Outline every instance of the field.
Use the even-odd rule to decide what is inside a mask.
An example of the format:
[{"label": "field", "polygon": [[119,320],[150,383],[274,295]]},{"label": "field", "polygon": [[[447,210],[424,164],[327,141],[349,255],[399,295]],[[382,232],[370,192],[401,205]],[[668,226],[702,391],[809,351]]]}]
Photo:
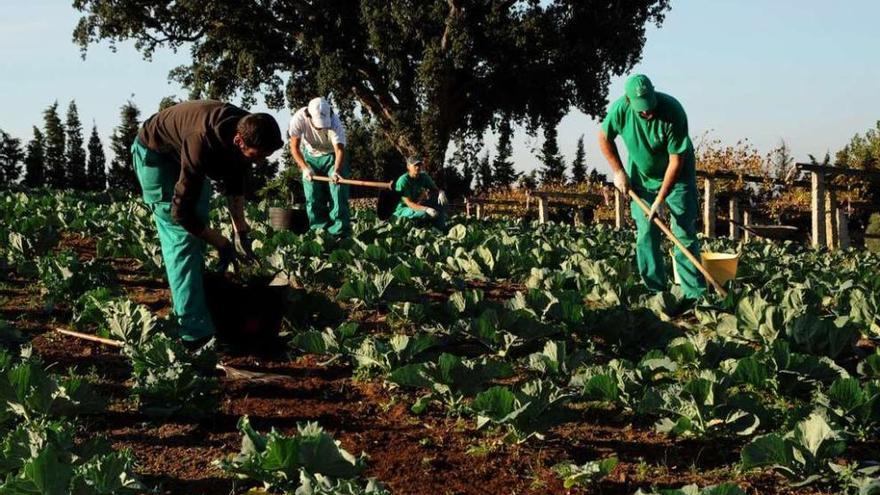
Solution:
[{"label": "field", "polygon": [[[291,287],[270,292],[282,295],[280,337],[266,342],[259,313],[243,339],[240,332],[196,353],[187,352],[175,341],[159,248],[148,211],[135,200],[111,202],[103,195],[0,193],[0,269],[0,336],[7,350],[0,357],[1,493],[239,493],[444,494],[654,493],[696,485],[678,493],[880,494],[874,460],[880,459],[880,354],[877,350],[880,256],[860,251],[826,252],[791,244],[707,242],[709,250],[743,253],[739,273],[726,300],[712,295],[691,305],[675,291],[651,296],[636,274],[631,232],[617,232],[601,225],[578,230],[565,225],[454,218],[445,232],[379,222],[370,210],[357,211],[353,238],[339,241],[323,234],[274,233],[268,228],[264,207],[249,207],[264,266],[240,272],[232,281],[263,286],[279,270]],[[213,368],[217,362],[243,370],[270,372],[284,377],[260,382],[227,379]],[[122,349],[57,333],[59,327],[120,341]],[[229,298],[222,303],[233,316],[241,299]]]}]

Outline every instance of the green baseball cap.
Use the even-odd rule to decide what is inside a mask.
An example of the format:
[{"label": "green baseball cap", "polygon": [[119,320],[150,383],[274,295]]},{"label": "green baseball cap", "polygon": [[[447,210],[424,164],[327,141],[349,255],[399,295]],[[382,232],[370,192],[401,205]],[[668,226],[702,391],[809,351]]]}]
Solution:
[{"label": "green baseball cap", "polygon": [[625,86],[625,93],[629,100],[630,104],[635,111],[640,112],[649,111],[654,109],[657,102],[655,90],[650,80],[647,76],[640,74],[631,75],[626,81]]}]

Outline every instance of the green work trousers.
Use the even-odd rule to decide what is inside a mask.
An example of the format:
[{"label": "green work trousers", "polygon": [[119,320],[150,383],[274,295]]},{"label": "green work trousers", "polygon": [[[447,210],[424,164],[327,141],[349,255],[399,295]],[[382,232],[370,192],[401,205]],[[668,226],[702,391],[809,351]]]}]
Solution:
[{"label": "green work trousers", "polygon": [[[303,187],[306,200],[306,210],[311,230],[324,229],[333,235],[342,236],[350,234],[351,228],[351,222],[349,206],[349,185],[303,180]],[[335,154],[316,156],[310,155],[304,145],[301,149],[306,162],[316,175],[331,176],[335,163]],[[348,156],[346,152],[342,168],[342,177],[348,177],[350,172]]]},{"label": "green work trousers", "polygon": [[444,228],[446,219],[444,208],[440,206],[434,201],[427,201],[422,205],[434,208],[438,213],[437,217],[432,218],[423,210],[416,210],[406,206],[400,206],[394,211],[394,217],[410,219],[422,223],[428,223],[441,230]]},{"label": "green work trousers", "polygon": [[[645,284],[651,290],[657,292],[666,290],[667,280],[664,261],[665,256],[661,248],[661,232],[655,224],[648,224],[646,215],[634,201],[631,204],[631,213],[636,225],[636,253],[638,270]],[[700,247],[696,229],[696,222],[698,214],[698,203],[696,182],[694,178],[686,178],[673,185],[665,203],[666,209],[669,213],[671,230],[691,253],[699,259]],[[684,295],[692,299],[699,299],[706,291],[705,281],[702,275],[676,246],[674,254],[674,259]],[[634,184],[634,190],[645,203],[650,206],[656,198],[658,190],[652,191]]]},{"label": "green work trousers", "polygon": [[[193,341],[215,334],[215,328],[208,309],[203,284],[204,261],[206,248],[206,242],[191,234],[173,220],[170,212],[174,188],[180,174],[180,164],[171,157],[151,151],[137,139],[131,148],[134,167],[143,192],[143,198],[151,212],[158,231],[161,249],[172,297],[173,314],[183,340]],[[197,216],[207,224],[211,191],[210,183],[205,180],[197,205]]]}]

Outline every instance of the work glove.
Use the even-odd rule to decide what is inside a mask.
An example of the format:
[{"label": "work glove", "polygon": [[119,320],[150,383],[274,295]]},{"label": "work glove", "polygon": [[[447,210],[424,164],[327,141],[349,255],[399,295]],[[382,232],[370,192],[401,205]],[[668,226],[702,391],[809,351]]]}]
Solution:
[{"label": "work glove", "polygon": [[234,244],[231,242],[226,242],[224,245],[218,248],[219,260],[218,264],[219,272],[222,273],[226,272],[230,265],[234,265],[237,261],[236,249]]},{"label": "work glove", "polygon": [[440,206],[446,206],[448,202],[447,197],[444,191],[440,190],[438,194],[438,196],[437,201]]},{"label": "work glove", "polygon": [[433,218],[437,217],[438,213],[439,212],[435,209],[430,207],[426,207],[425,210],[424,210],[429,217]]},{"label": "work glove", "polygon": [[307,181],[311,182],[313,179],[313,174],[314,174],[311,168],[307,168],[303,170],[302,171],[302,177],[303,181]]},{"label": "work glove", "polygon": [[249,236],[249,231],[244,231],[234,233],[234,246],[238,255],[243,257],[249,261],[255,261],[256,257],[252,248],[252,241]]},{"label": "work glove", "polygon": [[335,170],[334,170],[331,175],[330,177],[333,182],[333,183],[338,184],[340,179],[342,179],[342,176]]},{"label": "work glove", "polygon": [[656,200],[652,205],[647,218],[649,224],[653,223],[653,219],[662,217],[664,209],[664,202]]},{"label": "work glove", "polygon": [[629,181],[624,171],[621,170],[614,173],[613,182],[615,187],[622,193],[626,196],[628,195],[629,187]]}]

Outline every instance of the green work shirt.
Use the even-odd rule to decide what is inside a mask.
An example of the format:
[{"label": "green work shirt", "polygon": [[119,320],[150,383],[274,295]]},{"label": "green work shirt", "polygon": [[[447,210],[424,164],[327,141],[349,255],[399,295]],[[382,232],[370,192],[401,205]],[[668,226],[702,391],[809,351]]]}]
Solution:
[{"label": "green work shirt", "polygon": [[[421,195],[424,190],[430,190],[437,189],[435,183],[427,173],[422,172],[415,178],[410,177],[409,174],[404,174],[398,178],[395,184],[395,191],[401,193],[401,196],[407,198],[411,201],[415,202],[419,202]],[[408,207],[402,199],[397,206],[396,211],[400,211]]]},{"label": "green work shirt", "polygon": [[693,145],[688,133],[687,115],[681,105],[675,98],[660,92],[656,92],[657,104],[654,116],[650,121],[641,117],[630,105],[625,96],[615,101],[610,107],[601,127],[609,140],[613,140],[620,134],[626,146],[628,155],[626,171],[634,185],[640,185],[650,190],[657,190],[661,186],[669,161],[669,154],[680,154],[683,160],[682,169],[679,173],[678,182],[693,178],[695,171],[695,158]]}]

